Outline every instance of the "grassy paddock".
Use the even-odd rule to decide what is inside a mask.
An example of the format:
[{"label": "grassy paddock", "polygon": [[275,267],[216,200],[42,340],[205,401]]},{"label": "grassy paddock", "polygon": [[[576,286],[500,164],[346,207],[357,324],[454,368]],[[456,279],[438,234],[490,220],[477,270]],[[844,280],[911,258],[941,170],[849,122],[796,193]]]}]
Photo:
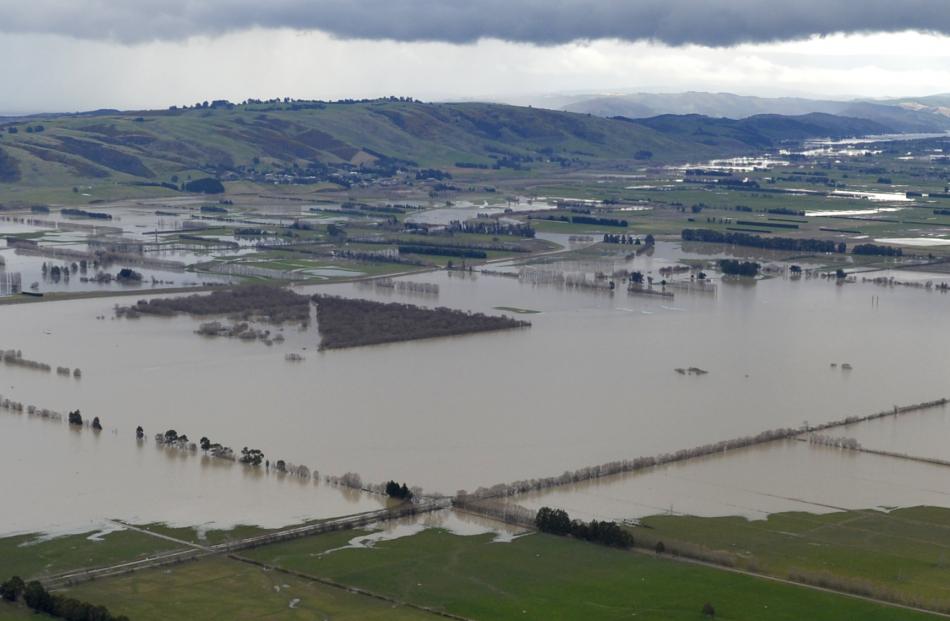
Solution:
[{"label": "grassy paddock", "polygon": [[237,621],[264,619],[296,620],[331,619],[341,621],[372,621],[378,619],[408,621],[439,618],[430,614],[281,573],[266,570],[228,558],[218,557],[165,568],[145,571],[126,576],[86,583],[63,592],[69,596],[107,606],[115,614],[123,614],[136,621],[164,621],[170,619],[224,619]]},{"label": "grassy paddock", "polygon": [[108,565],[143,558],[152,554],[181,547],[174,543],[131,530],[108,533],[99,540],[89,540],[90,533],[58,537],[47,540],[40,540],[38,535],[24,535],[0,539],[0,582],[15,574],[27,579],[87,567]]},{"label": "grassy paddock", "polygon": [[246,553],[254,559],[470,618],[487,620],[524,619],[701,619],[701,608],[706,601],[713,603],[720,619],[832,620],[849,619],[873,620],[926,619],[928,615],[877,605],[855,599],[716,570],[546,535],[530,535],[509,543],[493,543],[490,535],[464,537],[429,529],[417,535],[377,544],[373,549],[345,549],[323,555],[319,553],[341,546],[358,532],[333,533],[259,548]]},{"label": "grassy paddock", "polygon": [[657,516],[640,520],[645,527],[633,529],[634,534],[645,546],[661,540],[668,550],[772,575],[942,610],[950,608],[950,509],[916,507],[885,512],[869,510],[841,512],[822,515],[795,512],[774,514],[764,520],[750,521],[740,517],[704,518],[685,516]]}]

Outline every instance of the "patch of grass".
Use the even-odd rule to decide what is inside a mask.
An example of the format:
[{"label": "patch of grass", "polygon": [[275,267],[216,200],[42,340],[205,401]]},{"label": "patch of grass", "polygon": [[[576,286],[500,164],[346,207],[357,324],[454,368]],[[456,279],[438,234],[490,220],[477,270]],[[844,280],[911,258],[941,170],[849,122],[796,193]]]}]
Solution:
[{"label": "patch of grass", "polygon": [[716,553],[725,553],[733,557],[738,565],[783,578],[795,574],[837,580],[935,607],[950,607],[950,584],[947,579],[950,562],[950,508],[916,507],[885,512],[868,510],[817,515],[797,512],[774,514],[764,520],[750,521],[740,517],[704,518],[685,516],[654,516],[641,521],[648,529],[634,529],[634,536],[663,541],[669,550],[682,543]]},{"label": "patch of grass", "polygon": [[332,619],[340,621],[371,621],[377,619],[404,621],[437,618],[430,614],[281,573],[267,570],[227,558],[212,558],[83,584],[65,591],[69,596],[107,606],[115,614],[123,614],[137,621],[165,621],[169,619],[226,619],[235,621],[265,619],[294,620]]},{"label": "patch of grass", "polygon": [[343,549],[320,557],[319,553],[338,546],[356,533],[336,533],[258,548],[246,554],[258,560],[471,618],[488,620],[563,619],[700,619],[704,602],[714,604],[719,619],[829,620],[852,619],[872,620],[925,619],[930,616],[746,576],[547,535],[530,535],[505,544],[493,543],[490,535],[464,537],[437,530],[427,530],[414,536],[378,543],[373,549]]},{"label": "patch of grass", "polygon": [[130,530],[123,530],[105,535],[99,540],[89,540],[90,533],[58,537],[43,541],[39,535],[23,535],[0,539],[0,580],[5,580],[15,574],[27,579],[80,568],[106,565],[143,558],[155,553],[179,548],[175,543]]},{"label": "patch of grass", "polygon": [[22,621],[31,620],[36,621],[54,618],[48,615],[36,613],[21,603],[12,604],[0,599],[0,621]]}]

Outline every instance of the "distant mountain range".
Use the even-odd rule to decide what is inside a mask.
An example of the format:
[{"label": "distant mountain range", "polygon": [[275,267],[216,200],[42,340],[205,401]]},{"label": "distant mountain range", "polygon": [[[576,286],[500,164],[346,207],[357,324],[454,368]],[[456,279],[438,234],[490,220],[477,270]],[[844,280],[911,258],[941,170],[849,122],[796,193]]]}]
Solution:
[{"label": "distant mountain range", "polygon": [[864,119],[879,123],[899,132],[933,132],[950,130],[950,95],[936,95],[927,97],[886,100],[861,100],[839,101],[790,97],[770,98],[738,95],[727,93],[685,92],[668,94],[642,93],[590,96],[586,98],[572,96],[570,102],[559,107],[563,110],[606,117],[648,118],[668,114],[680,115],[695,114],[733,119],[741,119],[763,114],[792,116],[819,113]]}]

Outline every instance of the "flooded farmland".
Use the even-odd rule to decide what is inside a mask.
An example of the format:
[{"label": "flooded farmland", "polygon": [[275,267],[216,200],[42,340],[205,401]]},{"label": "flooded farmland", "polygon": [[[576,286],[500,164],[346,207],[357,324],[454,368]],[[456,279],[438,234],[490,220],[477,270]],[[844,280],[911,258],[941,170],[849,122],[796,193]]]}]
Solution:
[{"label": "flooded farmland", "polygon": [[[252,446],[270,457],[307,465],[323,474],[359,473],[365,481],[405,480],[428,491],[448,493],[518,479],[556,475],[568,469],[675,450],[780,427],[797,427],[946,396],[949,297],[934,291],[779,277],[748,283],[717,282],[713,293],[676,290],[673,298],[568,289],[494,275],[440,271],[407,278],[438,285],[438,296],[421,296],[352,284],[309,286],[299,290],[497,313],[499,308],[532,310],[529,329],[318,353],[317,328],[284,328],[285,342],[273,345],[196,336],[199,321],[188,317],[112,319],[114,299],[88,299],[0,307],[0,348],[19,349],[30,359],[83,369],[81,381],[4,364],[0,394],[26,404],[102,418],[104,432],[71,432],[66,425],[1,411],[0,451],[20,455],[21,486],[37,487],[89,522],[97,517],[227,523],[229,514],[270,525],[379,506],[373,497],[346,499],[338,489],[321,484],[287,500],[297,481],[257,480],[238,465],[221,470],[201,463],[200,455],[172,460],[150,442],[137,447],[133,430],[141,424],[148,438],[168,428],[235,447]],[[757,513],[834,503],[835,487],[855,490],[853,479],[821,476],[847,458],[825,450],[794,446],[779,452],[783,459],[740,459],[737,466],[703,468],[703,481],[726,481],[750,470],[764,487],[771,476],[785,477],[802,462],[818,464],[802,470],[802,485],[819,477],[830,490],[823,496],[785,493],[806,502],[722,500],[711,483],[703,494],[681,490],[673,510],[695,513]],[[36,502],[0,519],[0,532],[66,526],[51,506]],[[849,506],[913,503],[948,504],[940,490],[926,497],[896,483],[855,499]],[[624,502],[636,496],[637,510],[590,509],[590,513],[626,517],[667,510],[667,499],[635,491],[608,495]],[[656,255],[623,259],[628,268],[654,272],[683,256],[678,243],[659,245]],[[130,489],[127,504],[103,506],[102,498],[118,489]],[[203,503],[185,501],[189,493],[214,488]],[[703,368],[705,375],[675,373],[685,367]],[[301,362],[286,362],[288,352],[302,355]],[[222,512],[209,518],[209,504]],[[895,420],[896,430],[911,419]],[[572,269],[592,269],[575,261]]]},{"label": "flooded farmland", "polygon": [[801,441],[788,440],[675,464],[670,464],[639,473],[624,474],[513,497],[511,501],[533,510],[546,506],[562,508],[572,515],[585,519],[631,520],[657,514],[690,515],[709,517],[736,515],[752,519],[763,519],[772,513],[794,511],[817,513],[871,508],[882,509],[923,505],[950,507],[950,485],[947,467],[901,460],[828,447],[817,447]]}]

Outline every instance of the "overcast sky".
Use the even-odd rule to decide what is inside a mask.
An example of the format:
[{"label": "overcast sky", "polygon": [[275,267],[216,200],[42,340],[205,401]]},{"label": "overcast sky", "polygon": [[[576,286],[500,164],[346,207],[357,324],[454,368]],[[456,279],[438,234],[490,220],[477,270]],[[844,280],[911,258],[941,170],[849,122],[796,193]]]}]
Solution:
[{"label": "overcast sky", "polygon": [[950,90],[950,8],[947,0],[802,0],[776,2],[757,0],[281,0],[0,0],[0,57],[5,60],[0,112],[72,111],[105,107],[145,108],[222,98],[238,101],[250,97],[340,98],[409,95],[428,100],[480,98],[521,102],[546,93],[705,90],[769,96],[790,94],[831,98],[921,95]]}]

